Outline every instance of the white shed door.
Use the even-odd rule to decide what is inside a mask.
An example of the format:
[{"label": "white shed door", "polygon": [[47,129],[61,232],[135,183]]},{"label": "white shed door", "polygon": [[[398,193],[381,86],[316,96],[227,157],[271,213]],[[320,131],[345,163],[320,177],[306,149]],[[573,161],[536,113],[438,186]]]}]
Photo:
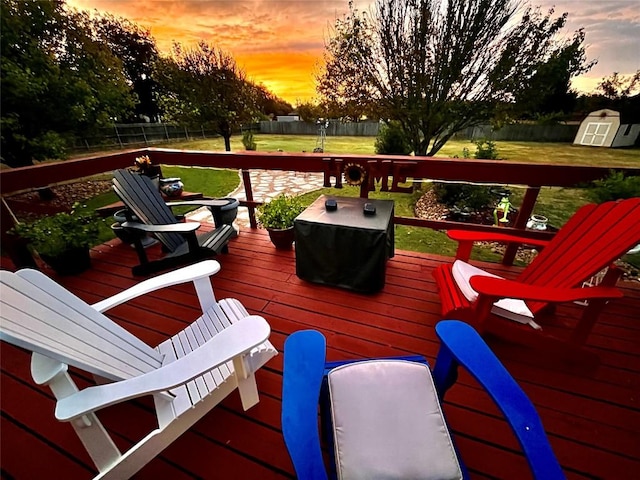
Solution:
[{"label": "white shed door", "polygon": [[599,146],[603,146],[608,133],[612,124],[606,123],[591,122],[587,124],[581,143],[583,145]]}]

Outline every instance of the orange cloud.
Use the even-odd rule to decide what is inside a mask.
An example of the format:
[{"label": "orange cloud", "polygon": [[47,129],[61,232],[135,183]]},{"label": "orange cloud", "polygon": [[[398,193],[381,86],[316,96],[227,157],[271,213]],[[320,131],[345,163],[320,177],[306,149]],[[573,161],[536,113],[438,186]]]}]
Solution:
[{"label": "orange cloud", "polygon": [[[188,45],[204,40],[232,54],[251,79],[262,83],[279,96],[292,103],[299,99],[305,101],[315,96],[314,66],[321,61],[327,29],[348,10],[348,0],[86,0],[66,0],[70,6],[84,10],[96,10],[127,18],[142,27],[149,28],[161,52],[170,53],[173,41]],[[598,65],[587,75],[574,80],[573,85],[581,91],[590,91],[597,80],[616,71],[625,74],[634,73],[640,66],[636,43],[640,35],[640,23],[635,2],[627,0],[582,0],[531,0],[535,4],[541,4],[544,10],[556,4],[556,13],[569,12],[566,35],[581,27],[585,27],[588,58],[598,58]],[[374,4],[376,0],[355,0],[354,4],[362,11]]]},{"label": "orange cloud", "polygon": [[129,1],[119,0],[67,0],[70,6],[84,10],[95,10],[126,18],[145,28],[149,28],[161,52],[169,54],[174,41],[188,45],[204,40],[232,54],[251,79],[266,86],[277,95],[292,103],[310,100],[315,94],[314,70],[316,65],[321,59],[327,27],[348,10],[348,0],[320,1],[256,0],[250,1],[170,1],[148,0]]},{"label": "orange cloud", "polygon": [[268,52],[257,55],[240,53],[235,56],[238,63],[248,74],[249,79],[257,83],[262,83],[271,91],[293,104],[310,100],[315,95],[315,81],[313,75],[322,52],[316,54],[296,52]]}]

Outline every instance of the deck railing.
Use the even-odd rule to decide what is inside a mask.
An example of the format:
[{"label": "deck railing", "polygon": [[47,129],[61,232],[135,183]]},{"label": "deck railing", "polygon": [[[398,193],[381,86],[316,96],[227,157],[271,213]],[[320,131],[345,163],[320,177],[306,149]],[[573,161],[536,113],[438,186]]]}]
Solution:
[{"label": "deck railing", "polygon": [[[502,228],[503,233],[522,233],[534,208],[540,188],[546,186],[571,187],[605,177],[611,169],[604,167],[527,163],[498,160],[450,159],[428,157],[347,155],[300,153],[222,152],[190,151],[156,148],[146,148],[59,162],[50,162],[22,168],[0,170],[0,183],[3,196],[21,191],[34,189],[131,166],[137,156],[149,155],[155,164],[241,169],[247,199],[240,204],[249,208],[251,227],[256,228],[254,209],[260,204],[253,199],[249,173],[253,169],[324,173],[325,186],[341,186],[343,169],[350,164],[361,166],[364,173],[360,195],[366,198],[375,179],[381,179],[380,185],[391,184],[389,191],[408,191],[400,185],[406,178],[424,178],[436,180],[525,186],[526,192],[513,227]],[[429,220],[405,217],[395,217],[395,224],[408,225],[443,230],[454,228],[472,230],[487,230],[495,227],[439,220]],[[3,249],[20,262],[14,251],[14,239],[5,233],[15,224],[15,218],[3,198],[0,206]],[[503,258],[504,263],[512,263],[517,246],[511,246]],[[640,175],[640,168],[614,168],[630,175]],[[528,232],[529,236],[535,238],[550,238],[549,232]]]}]

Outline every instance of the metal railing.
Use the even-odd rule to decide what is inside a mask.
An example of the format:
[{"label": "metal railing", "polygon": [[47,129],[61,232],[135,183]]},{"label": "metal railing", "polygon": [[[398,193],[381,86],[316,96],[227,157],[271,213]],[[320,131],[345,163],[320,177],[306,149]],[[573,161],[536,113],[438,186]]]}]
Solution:
[{"label": "metal railing", "polygon": [[95,135],[75,139],[75,143],[70,147],[73,152],[91,152],[115,149],[124,149],[148,147],[166,142],[186,141],[198,139],[214,138],[220,136],[217,132],[204,126],[190,127],[183,125],[160,123],[138,123],[134,124],[115,124],[111,127],[99,128]]}]

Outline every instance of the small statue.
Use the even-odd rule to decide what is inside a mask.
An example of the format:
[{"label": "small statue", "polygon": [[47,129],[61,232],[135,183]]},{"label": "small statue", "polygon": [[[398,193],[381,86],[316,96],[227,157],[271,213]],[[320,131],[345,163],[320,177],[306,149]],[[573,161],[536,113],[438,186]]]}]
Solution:
[{"label": "small statue", "polygon": [[[504,226],[504,224],[508,223],[508,215],[511,204],[508,197],[504,196],[506,197],[502,197],[500,201],[496,207],[493,212],[494,220],[496,226]],[[499,212],[501,216],[499,219]]]}]

